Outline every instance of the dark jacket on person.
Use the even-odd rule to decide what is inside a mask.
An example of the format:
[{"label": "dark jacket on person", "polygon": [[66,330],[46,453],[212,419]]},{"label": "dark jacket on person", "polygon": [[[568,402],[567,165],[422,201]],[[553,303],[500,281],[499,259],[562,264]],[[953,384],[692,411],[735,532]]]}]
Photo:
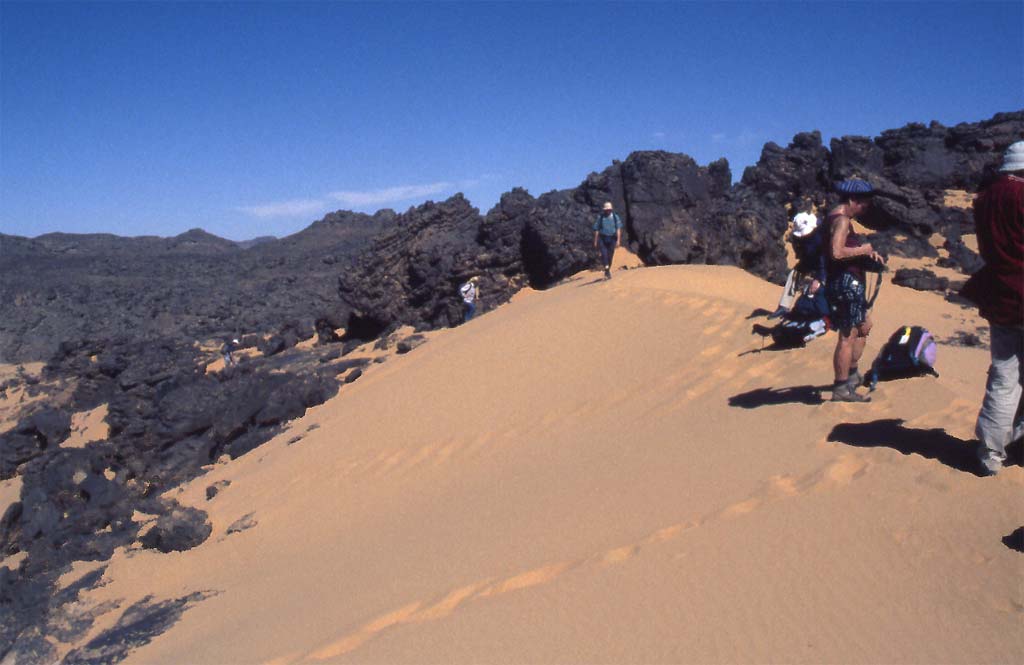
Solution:
[{"label": "dark jacket on person", "polygon": [[992,324],[1008,326],[1024,326],[1024,178],[1013,174],[1007,174],[997,178],[980,191],[974,203],[974,214],[979,252],[985,263],[984,267],[969,279],[961,293],[979,306],[980,314]]},{"label": "dark jacket on person", "polygon": [[811,276],[824,285],[826,278],[826,254],[822,231],[816,227],[812,232],[802,237],[793,236],[792,243],[798,261],[794,269],[800,273]]}]

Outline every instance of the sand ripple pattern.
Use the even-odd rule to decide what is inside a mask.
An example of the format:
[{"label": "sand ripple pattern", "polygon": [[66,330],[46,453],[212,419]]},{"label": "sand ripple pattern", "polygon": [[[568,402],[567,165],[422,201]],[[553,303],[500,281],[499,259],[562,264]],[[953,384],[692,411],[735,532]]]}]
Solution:
[{"label": "sand ripple pattern", "polygon": [[842,455],[825,466],[801,477],[784,475],[772,477],[747,498],[701,517],[664,526],[635,542],[622,545],[581,558],[548,563],[504,578],[482,580],[456,588],[435,599],[416,600],[371,619],[353,630],[345,632],[341,637],[291,662],[318,662],[331,660],[352,652],[386,631],[406,625],[438,620],[448,617],[469,603],[485,601],[494,597],[556,582],[566,574],[587,569],[596,570],[625,563],[641,555],[645,550],[677,540],[689,531],[719,520],[744,518],[770,503],[810,493],[843,488],[864,475],[869,470],[869,463],[854,455]]}]

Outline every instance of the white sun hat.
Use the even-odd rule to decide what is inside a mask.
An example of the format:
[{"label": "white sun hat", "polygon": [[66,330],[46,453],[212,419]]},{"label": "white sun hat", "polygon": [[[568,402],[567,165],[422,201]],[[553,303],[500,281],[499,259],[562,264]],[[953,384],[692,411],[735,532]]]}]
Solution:
[{"label": "white sun hat", "polygon": [[1000,171],[1003,172],[1011,172],[1024,170],[1024,141],[1017,141],[1009,146],[1004,156],[1004,161]]},{"label": "white sun hat", "polygon": [[803,237],[811,233],[817,226],[818,222],[817,218],[813,213],[801,212],[796,215],[793,219],[793,235],[796,237]]}]

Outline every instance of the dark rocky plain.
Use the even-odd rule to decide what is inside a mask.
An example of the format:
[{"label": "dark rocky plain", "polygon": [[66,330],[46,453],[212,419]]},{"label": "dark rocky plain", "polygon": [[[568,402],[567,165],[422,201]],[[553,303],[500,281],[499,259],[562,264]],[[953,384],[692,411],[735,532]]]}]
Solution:
[{"label": "dark rocky plain", "polygon": [[[345,356],[355,345],[377,339],[408,352],[421,340],[393,337],[400,325],[424,331],[458,324],[461,316],[457,285],[478,274],[487,309],[499,306],[524,286],[543,289],[597,263],[590,226],[603,201],[611,200],[626,222],[624,241],[648,265],[687,263],[733,265],[780,284],[787,270],[783,237],[792,213],[830,204],[832,182],[849,176],[869,179],[878,191],[873,214],[862,222],[874,231],[869,240],[884,253],[918,258],[938,256],[928,238],[938,232],[945,240],[944,264],[971,274],[981,262],[959,239],[974,230],[970,210],[945,205],[947,190],[973,191],[994,172],[1007,145],[1024,137],[1024,110],[953,126],[911,124],[874,137],[844,137],[824,146],[819,132],[799,133],[786,148],[769,142],[736,184],[725,159],[701,167],[687,155],[656,151],[635,152],[571,189],[534,196],[522,189],[511,190],[484,216],[461,195],[398,212],[332,213],[291,237],[236,243],[196,230],[171,238],[52,234],[31,239],[0,234],[0,364],[46,362],[40,376],[24,373],[0,385],[0,397],[17,388],[41,399],[23,408],[14,427],[0,435],[0,479],[22,478],[21,497],[0,518],[0,554],[20,563],[0,568],[0,662],[45,663],[56,660],[56,644],[81,640],[102,608],[82,609],[77,603],[80,592],[102,582],[102,567],[61,589],[56,581],[76,561],[106,562],[118,546],[184,551],[211,535],[204,511],[176,504],[164,494],[225,455],[239,457],[273,437],[285,423],[333,396],[373,366]],[[125,607],[116,626],[67,656],[65,662],[115,662],[172,624],[181,611],[217,590],[204,590],[187,597]],[[71,414],[108,404],[109,438],[73,450],[59,446],[70,434]],[[206,372],[219,344],[236,335],[255,353],[227,372]],[[915,288],[942,290],[949,286],[924,273],[903,273],[899,280]],[[146,531],[131,517],[137,511],[158,517]]]}]

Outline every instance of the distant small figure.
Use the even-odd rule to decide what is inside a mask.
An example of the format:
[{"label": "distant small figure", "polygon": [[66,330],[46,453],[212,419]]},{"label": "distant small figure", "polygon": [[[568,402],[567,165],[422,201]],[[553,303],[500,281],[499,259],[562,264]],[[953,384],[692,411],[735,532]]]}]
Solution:
[{"label": "distant small figure", "polygon": [[1024,436],[1024,404],[1022,400],[1024,380],[1024,141],[1018,141],[1007,148],[999,175],[983,186],[974,202],[974,215],[979,252],[985,263],[982,269],[973,275],[962,290],[962,294],[978,305],[981,316],[989,321],[991,333],[991,361],[982,405],[976,423],[975,433],[979,441],[978,455],[986,474],[993,475],[1003,468],[1006,458],[1006,445]]},{"label": "distant small figure", "polygon": [[620,217],[613,210],[612,202],[606,202],[603,206],[603,211],[593,224],[594,236],[594,247],[599,249],[601,254],[605,278],[610,280],[611,276],[610,270],[615,249],[621,244],[621,235],[623,224]]},{"label": "distant small figure", "polygon": [[830,307],[830,318],[839,335],[833,359],[834,381],[832,401],[869,402],[871,397],[858,394],[855,389],[864,380],[857,367],[873,324],[868,315],[865,281],[864,259],[871,259],[882,265],[885,260],[852,229],[851,220],[866,213],[871,208],[873,189],[868,182],[856,178],[838,183],[835,190],[841,195],[841,202],[832,209],[827,217],[830,240],[827,268],[826,296]]},{"label": "distant small figure", "polygon": [[233,352],[239,348],[239,339],[233,337],[229,342],[225,343],[222,349],[223,357],[225,363],[225,367],[232,367],[235,365],[235,361],[233,357]]},{"label": "distant small figure", "polygon": [[[793,218],[792,242],[797,259],[797,264],[789,273],[785,287],[777,308],[768,318],[771,319],[780,317],[791,310],[800,292],[815,295],[826,281],[826,259],[825,244],[818,230],[818,219],[813,213],[801,212]],[[811,283],[805,288],[801,288],[802,283],[809,278]]]},{"label": "distant small figure", "polygon": [[473,276],[465,283],[460,286],[459,291],[464,303],[464,323],[473,318],[476,310],[476,304],[479,297],[479,286],[478,288],[479,277]]}]

